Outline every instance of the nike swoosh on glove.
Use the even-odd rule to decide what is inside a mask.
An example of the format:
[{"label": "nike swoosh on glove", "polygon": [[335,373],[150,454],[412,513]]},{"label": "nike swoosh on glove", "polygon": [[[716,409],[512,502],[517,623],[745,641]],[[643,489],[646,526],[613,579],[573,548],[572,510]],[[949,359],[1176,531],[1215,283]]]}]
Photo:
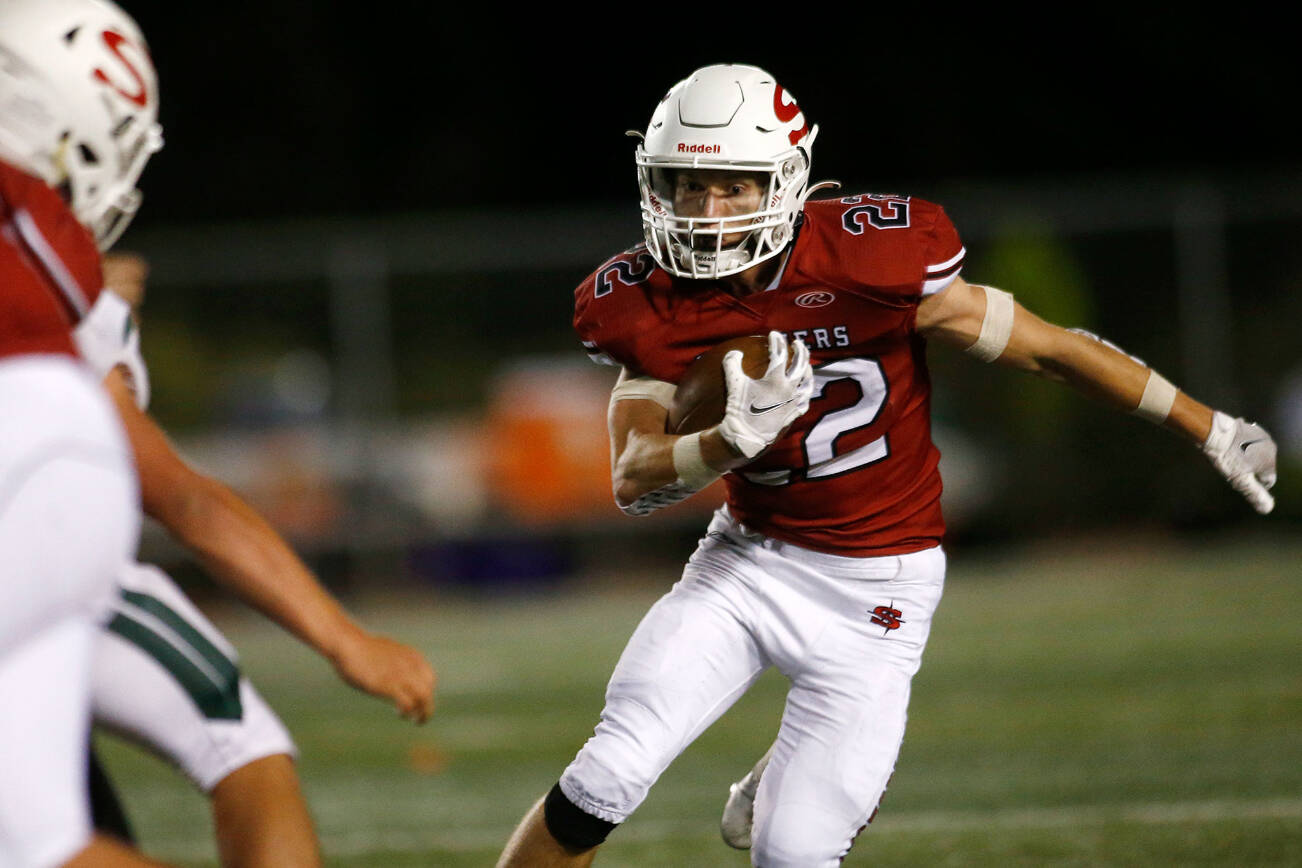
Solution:
[{"label": "nike swoosh on glove", "polygon": [[773,443],[790,424],[807,410],[813,393],[813,378],[808,349],[800,339],[793,341],[789,367],[787,339],[780,331],[770,331],[769,336],[769,364],[761,378],[750,378],[742,369],[742,352],[734,350],[726,353],[722,361],[727,395],[725,414],[718,427],[721,436],[736,451],[747,458],[753,458]]},{"label": "nike swoosh on glove", "polygon": [[1203,452],[1234,489],[1242,494],[1259,514],[1267,514],[1274,508],[1274,498],[1267,492],[1276,482],[1277,447],[1270,435],[1259,425],[1215,410],[1210,433],[1201,448]]}]

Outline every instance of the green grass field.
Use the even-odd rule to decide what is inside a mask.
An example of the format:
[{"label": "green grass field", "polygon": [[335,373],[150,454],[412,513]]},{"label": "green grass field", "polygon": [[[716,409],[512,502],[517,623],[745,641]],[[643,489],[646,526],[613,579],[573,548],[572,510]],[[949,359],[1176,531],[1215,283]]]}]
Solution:
[{"label": "green grass field", "polygon": [[[863,834],[845,864],[891,866],[1302,865],[1302,543],[1239,543],[1190,548],[1126,546],[1101,553],[1024,548],[998,557],[952,554],[947,590],[914,691],[909,730],[890,791],[875,824]],[[327,666],[263,621],[239,613],[215,618],[241,650],[244,667],[284,718],[300,744],[302,775],[330,866],[490,866],[521,813],[551,785],[595,724],[607,675],[633,626],[657,593],[677,577],[670,567],[662,580],[619,589],[593,582],[564,595],[486,601],[406,600],[355,606],[368,623],[421,646],[441,672],[437,719],[418,729],[335,681]],[[771,672],[671,767],[633,818],[612,836],[597,863],[606,866],[741,866],[749,860],[719,840],[716,821],[728,786],[770,742],[782,707],[783,681]],[[148,853],[188,866],[216,864],[205,802],[172,770],[126,746],[102,739],[103,754]]]}]

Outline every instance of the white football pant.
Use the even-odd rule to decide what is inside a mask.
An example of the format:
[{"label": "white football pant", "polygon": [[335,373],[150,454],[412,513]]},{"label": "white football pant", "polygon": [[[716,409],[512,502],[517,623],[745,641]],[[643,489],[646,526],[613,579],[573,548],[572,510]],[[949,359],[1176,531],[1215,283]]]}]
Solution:
[{"label": "white football pant", "polygon": [[610,680],[599,726],[560,779],[561,789],[572,802],[592,815],[618,824],[630,815],[668,764],[743,694],[770,664],[792,681],[774,752],[757,794],[752,851],[754,865],[805,868],[837,865],[876,808],[892,772],[904,733],[911,678],[916,673],[943,587],[945,556],[939,547],[900,556],[853,558],[818,553],[751,532],[731,519],[725,507],[718,511],[678,583],[650,609],[631,638]]},{"label": "white football pant", "polygon": [[134,741],[180,769],[206,794],[230,773],[258,759],[278,754],[296,755],[290,734],[250,682],[241,674],[235,649],[164,572],[152,566],[132,562],[123,564],[118,571],[118,592],[110,619],[96,640],[92,678],[92,715],[95,726]]},{"label": "white football pant", "polygon": [[90,843],[90,823],[86,785],[91,647],[107,610],[117,566],[133,554],[139,535],[139,494],[134,468],[118,416],[98,381],[75,360],[51,354],[0,359],[0,868],[34,868],[61,864]]}]

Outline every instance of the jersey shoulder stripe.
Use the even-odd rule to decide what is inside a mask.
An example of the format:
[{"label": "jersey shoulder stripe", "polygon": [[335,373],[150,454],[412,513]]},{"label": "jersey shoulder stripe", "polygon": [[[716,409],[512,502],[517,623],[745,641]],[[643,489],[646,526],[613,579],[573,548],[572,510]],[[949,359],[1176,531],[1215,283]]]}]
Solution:
[{"label": "jersey shoulder stripe", "polygon": [[948,286],[960,272],[965,260],[966,249],[961,247],[958,252],[948,259],[934,265],[927,266],[922,292],[924,296],[933,294],[942,290]]},{"label": "jersey shoulder stripe", "polygon": [[19,207],[12,212],[13,223],[24,245],[33,255],[53,286],[60,292],[63,303],[76,313],[73,321],[78,321],[86,315],[90,308],[90,303],[85,292],[78,284],[60,256],[29,212]]},{"label": "jersey shoulder stripe", "polygon": [[25,250],[60,296],[75,322],[89,310],[101,288],[100,255],[93,238],[56,192],[39,179],[0,161],[0,209],[4,222],[13,227],[14,238]]}]

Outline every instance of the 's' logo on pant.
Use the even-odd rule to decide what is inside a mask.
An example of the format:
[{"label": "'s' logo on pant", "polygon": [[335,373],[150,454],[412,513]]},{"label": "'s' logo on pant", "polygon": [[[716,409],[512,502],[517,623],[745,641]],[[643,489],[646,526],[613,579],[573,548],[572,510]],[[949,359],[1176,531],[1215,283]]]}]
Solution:
[{"label": "'s' logo on pant", "polygon": [[901,617],[902,613],[900,610],[893,608],[893,605],[878,606],[870,612],[872,613],[871,623],[884,627],[886,632],[898,629],[903,622]]}]

